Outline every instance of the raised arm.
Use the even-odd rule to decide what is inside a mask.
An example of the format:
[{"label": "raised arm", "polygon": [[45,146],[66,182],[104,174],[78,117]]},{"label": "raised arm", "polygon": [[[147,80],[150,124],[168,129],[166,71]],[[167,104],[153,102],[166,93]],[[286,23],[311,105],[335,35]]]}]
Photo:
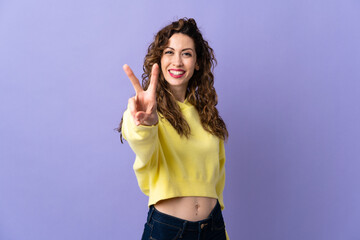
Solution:
[{"label": "raised arm", "polygon": [[158,121],[156,97],[156,89],[158,81],[159,73],[159,68],[158,64],[153,64],[151,75],[149,87],[146,91],[143,90],[138,79],[134,74],[130,67],[126,64],[122,67],[129,78],[135,90],[136,95],[128,100],[128,107],[131,115],[134,121],[135,125],[143,125],[148,126],[155,125]]},{"label": "raised arm", "polygon": [[134,74],[128,65],[124,65],[123,68],[130,80],[135,90],[136,95],[128,100],[128,107],[123,116],[122,132],[124,137],[128,142],[130,146],[136,155],[136,168],[141,168],[152,162],[151,159],[156,159],[158,140],[158,120],[156,98],[156,87],[158,82],[159,68],[157,64],[154,64],[148,89],[144,91],[141,86],[139,81]]}]

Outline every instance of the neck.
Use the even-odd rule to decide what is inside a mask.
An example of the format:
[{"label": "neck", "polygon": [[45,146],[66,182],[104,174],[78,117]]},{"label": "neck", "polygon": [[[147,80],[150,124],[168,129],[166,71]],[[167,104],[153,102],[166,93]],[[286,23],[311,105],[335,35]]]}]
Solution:
[{"label": "neck", "polygon": [[187,88],[179,87],[171,87],[171,91],[176,100],[180,102],[184,102],[185,101],[186,89]]}]

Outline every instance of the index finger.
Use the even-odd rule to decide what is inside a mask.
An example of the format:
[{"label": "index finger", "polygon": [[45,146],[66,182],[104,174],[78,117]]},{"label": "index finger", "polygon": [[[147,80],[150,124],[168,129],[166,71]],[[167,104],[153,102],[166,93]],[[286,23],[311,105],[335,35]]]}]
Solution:
[{"label": "index finger", "polygon": [[142,91],[143,90],[138,79],[136,77],[130,67],[126,64],[123,67],[123,69],[129,78],[135,90],[136,94]]},{"label": "index finger", "polygon": [[156,94],[156,89],[158,81],[159,73],[159,68],[158,64],[155,63],[152,67],[150,83],[148,88],[151,93]]}]

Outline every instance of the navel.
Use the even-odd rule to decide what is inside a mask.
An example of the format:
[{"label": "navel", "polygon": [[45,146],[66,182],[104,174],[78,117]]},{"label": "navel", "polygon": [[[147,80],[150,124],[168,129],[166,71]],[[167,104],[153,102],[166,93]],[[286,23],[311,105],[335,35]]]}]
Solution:
[{"label": "navel", "polygon": [[197,200],[195,200],[195,211],[196,217],[198,214],[198,213],[200,206]]}]

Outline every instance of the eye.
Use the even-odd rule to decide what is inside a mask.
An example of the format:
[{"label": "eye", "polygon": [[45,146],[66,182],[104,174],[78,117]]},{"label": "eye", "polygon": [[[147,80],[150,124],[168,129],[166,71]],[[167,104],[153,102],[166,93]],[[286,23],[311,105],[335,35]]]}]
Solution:
[{"label": "eye", "polygon": [[191,58],[192,54],[190,52],[187,52],[183,53],[187,56],[190,56]]},{"label": "eye", "polygon": [[170,51],[165,51],[164,54],[171,54],[173,52],[169,50]]}]

